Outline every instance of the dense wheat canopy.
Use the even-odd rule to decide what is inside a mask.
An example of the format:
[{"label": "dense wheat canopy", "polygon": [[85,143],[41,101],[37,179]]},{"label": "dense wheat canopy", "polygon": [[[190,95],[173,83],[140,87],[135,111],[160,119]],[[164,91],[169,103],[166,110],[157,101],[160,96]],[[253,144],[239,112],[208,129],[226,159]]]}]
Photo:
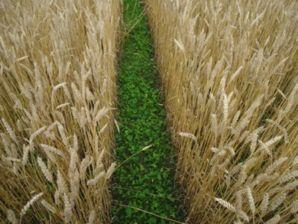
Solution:
[{"label": "dense wheat canopy", "polygon": [[251,1],[247,0],[223,1],[209,0],[171,1],[147,0],[148,11],[155,42],[156,52],[172,128],[172,137],[178,150],[178,176],[181,183],[185,188],[189,223],[297,223],[298,177],[297,123],[298,65],[297,42],[298,32],[297,1],[263,0]]},{"label": "dense wheat canopy", "polygon": [[[0,0],[0,223],[7,223],[130,223],[141,223],[238,224],[242,223],[265,224],[298,223],[298,12],[298,0],[90,0]],[[175,169],[181,192],[177,195],[171,172]],[[142,4],[145,3],[154,42],[153,46]],[[165,98],[165,104],[170,128],[167,130],[162,94]],[[159,89],[156,66],[160,72],[162,95]],[[169,130],[176,150],[171,151]],[[118,132],[114,141],[114,125]],[[113,204],[109,188],[113,190]],[[117,153],[113,154],[114,142]],[[155,52],[157,67],[153,59]],[[188,214],[184,220],[184,209]],[[119,111],[115,120],[115,110]],[[184,203],[178,201],[184,197]],[[114,182],[111,188],[112,175]]]},{"label": "dense wheat canopy", "polygon": [[11,223],[32,223],[37,221],[45,223],[66,223],[75,221],[81,223],[109,223],[108,210],[110,205],[109,194],[107,186],[116,164],[111,164],[110,150],[112,145],[113,117],[115,94],[116,65],[118,34],[121,10],[119,0],[98,1],[94,0],[27,0],[23,1],[11,0],[1,0],[0,5],[0,153],[0,176],[1,180],[0,191],[0,222]]}]

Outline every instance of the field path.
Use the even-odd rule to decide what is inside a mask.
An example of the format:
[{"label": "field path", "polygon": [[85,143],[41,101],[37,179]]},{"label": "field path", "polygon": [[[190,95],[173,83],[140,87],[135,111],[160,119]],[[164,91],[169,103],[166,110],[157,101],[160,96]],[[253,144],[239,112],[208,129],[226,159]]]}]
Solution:
[{"label": "field path", "polygon": [[116,160],[119,167],[116,171],[113,185],[114,203],[112,214],[113,223],[130,224],[155,224],[176,223],[170,219],[177,220],[181,217],[179,205],[176,198],[173,170],[175,166],[173,153],[171,149],[170,136],[166,128],[166,115],[160,91],[158,87],[158,79],[154,59],[154,52],[151,38],[143,8],[139,0],[124,0],[124,21],[127,35],[124,41],[120,66],[118,86],[118,108],[119,112],[117,118],[120,127],[120,131],[116,136]]}]

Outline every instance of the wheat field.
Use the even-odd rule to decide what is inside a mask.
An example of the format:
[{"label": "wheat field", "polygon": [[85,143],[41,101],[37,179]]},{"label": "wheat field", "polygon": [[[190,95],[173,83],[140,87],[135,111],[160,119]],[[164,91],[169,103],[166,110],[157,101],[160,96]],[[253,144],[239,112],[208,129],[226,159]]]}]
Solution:
[{"label": "wheat field", "polygon": [[[167,155],[164,148],[170,149],[170,143],[158,144],[165,139],[165,118],[155,115],[156,111],[163,113],[156,105],[162,106],[157,97],[152,100],[149,93],[159,96],[159,91],[151,88],[140,89],[146,81],[139,82],[142,75],[150,74],[149,86],[153,83],[155,66],[151,57],[152,47],[142,8],[138,1],[123,1],[127,7],[123,11],[122,0],[0,0],[0,223],[85,223],[138,222],[151,223],[171,221],[178,223],[201,224],[233,224],[248,223],[257,224],[298,223],[298,13],[298,2],[294,0],[144,0],[153,38],[157,65],[161,78],[161,87],[164,94],[172,141],[176,150]],[[174,158],[177,152],[176,177],[180,185],[187,216],[183,222],[174,219],[175,212],[179,213],[178,205],[163,204],[162,196],[175,203],[180,197],[174,198],[174,193],[162,179],[170,180],[170,168],[165,169],[158,161],[164,162],[161,156]],[[114,141],[114,129],[120,127],[114,117],[117,105],[117,85],[119,83],[122,113],[129,122],[119,132],[124,140],[120,141],[124,158],[118,167],[113,155]],[[112,200],[110,192],[112,175],[116,169],[122,182],[114,184],[123,200],[119,205],[127,209],[115,218],[110,215]],[[151,150],[151,144],[135,153],[139,136],[149,139],[158,136],[158,140],[152,141],[157,147]],[[117,83],[118,64],[119,58],[123,60],[122,79]],[[123,48],[126,52],[119,57],[121,37],[127,41]],[[129,184],[140,181],[138,191]],[[174,217],[165,217],[163,210],[168,210]],[[139,179],[131,181],[129,175],[139,175]],[[145,204],[152,206],[155,210],[146,210]],[[144,157],[150,162],[146,171]],[[132,171],[123,166],[119,169],[124,162]],[[123,175],[122,169],[126,169],[127,175]],[[160,193],[163,186],[166,193]],[[133,166],[132,160],[139,162]],[[124,197],[131,194],[130,200]]]},{"label": "wheat field", "polygon": [[188,211],[186,223],[200,224],[228,223],[254,223],[259,224],[298,223],[298,154],[297,141],[298,127],[297,123],[298,115],[297,101],[298,87],[298,47],[297,43],[298,31],[297,1],[291,0],[252,1],[246,0],[224,1],[210,0],[170,1],[146,0],[147,9],[155,43],[157,63],[162,80],[168,114],[171,126],[172,138],[178,151],[177,178],[185,190],[185,200]]},{"label": "wheat field", "polygon": [[121,17],[121,2],[117,0],[100,1],[92,0],[26,0],[22,1],[12,0],[1,0],[0,5],[0,122],[0,199],[0,221],[5,223],[109,223],[110,194],[108,188],[109,180],[116,166],[111,159],[111,148],[113,144],[113,130],[114,122],[113,115],[115,100],[116,63],[119,37],[118,33]]}]

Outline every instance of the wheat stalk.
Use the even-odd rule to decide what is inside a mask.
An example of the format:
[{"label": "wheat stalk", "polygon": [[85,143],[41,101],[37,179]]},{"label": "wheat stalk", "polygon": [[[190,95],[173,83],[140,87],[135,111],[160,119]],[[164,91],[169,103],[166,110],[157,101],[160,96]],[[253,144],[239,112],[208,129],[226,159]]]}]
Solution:
[{"label": "wheat stalk", "polygon": [[7,211],[7,220],[12,224],[17,224],[18,222],[15,214],[13,210],[9,209]]},{"label": "wheat stalk", "polygon": [[39,193],[35,195],[25,204],[20,213],[20,215],[21,217],[25,215],[31,206],[42,197],[44,193],[42,192],[40,193]]},{"label": "wheat stalk", "polygon": [[37,162],[41,170],[45,177],[49,182],[53,182],[53,177],[51,172],[48,168],[47,166],[39,156],[37,159]]},{"label": "wheat stalk", "polygon": [[266,224],[275,224],[279,223],[279,222],[281,219],[280,215],[278,214],[276,215],[272,218],[269,220],[264,223]]}]

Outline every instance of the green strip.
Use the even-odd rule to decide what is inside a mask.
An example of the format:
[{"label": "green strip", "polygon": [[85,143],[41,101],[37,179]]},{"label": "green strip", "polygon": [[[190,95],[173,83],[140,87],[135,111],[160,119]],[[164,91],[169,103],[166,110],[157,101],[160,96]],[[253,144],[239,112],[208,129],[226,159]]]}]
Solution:
[{"label": "green strip", "polygon": [[[120,67],[118,98],[118,105],[119,113],[117,118],[120,128],[120,133],[116,134],[116,158],[120,166],[116,169],[113,188],[114,200],[114,204],[112,214],[112,223],[131,224],[155,224],[178,223],[170,220],[180,220],[179,208],[175,192],[173,169],[175,167],[173,151],[171,149],[170,136],[166,128],[166,115],[165,110],[161,102],[162,97],[158,88],[158,84],[157,73],[154,61],[154,54],[151,39],[143,9],[140,0],[124,0],[124,21],[127,33],[124,43]],[[151,145],[151,147],[145,147]]]}]

